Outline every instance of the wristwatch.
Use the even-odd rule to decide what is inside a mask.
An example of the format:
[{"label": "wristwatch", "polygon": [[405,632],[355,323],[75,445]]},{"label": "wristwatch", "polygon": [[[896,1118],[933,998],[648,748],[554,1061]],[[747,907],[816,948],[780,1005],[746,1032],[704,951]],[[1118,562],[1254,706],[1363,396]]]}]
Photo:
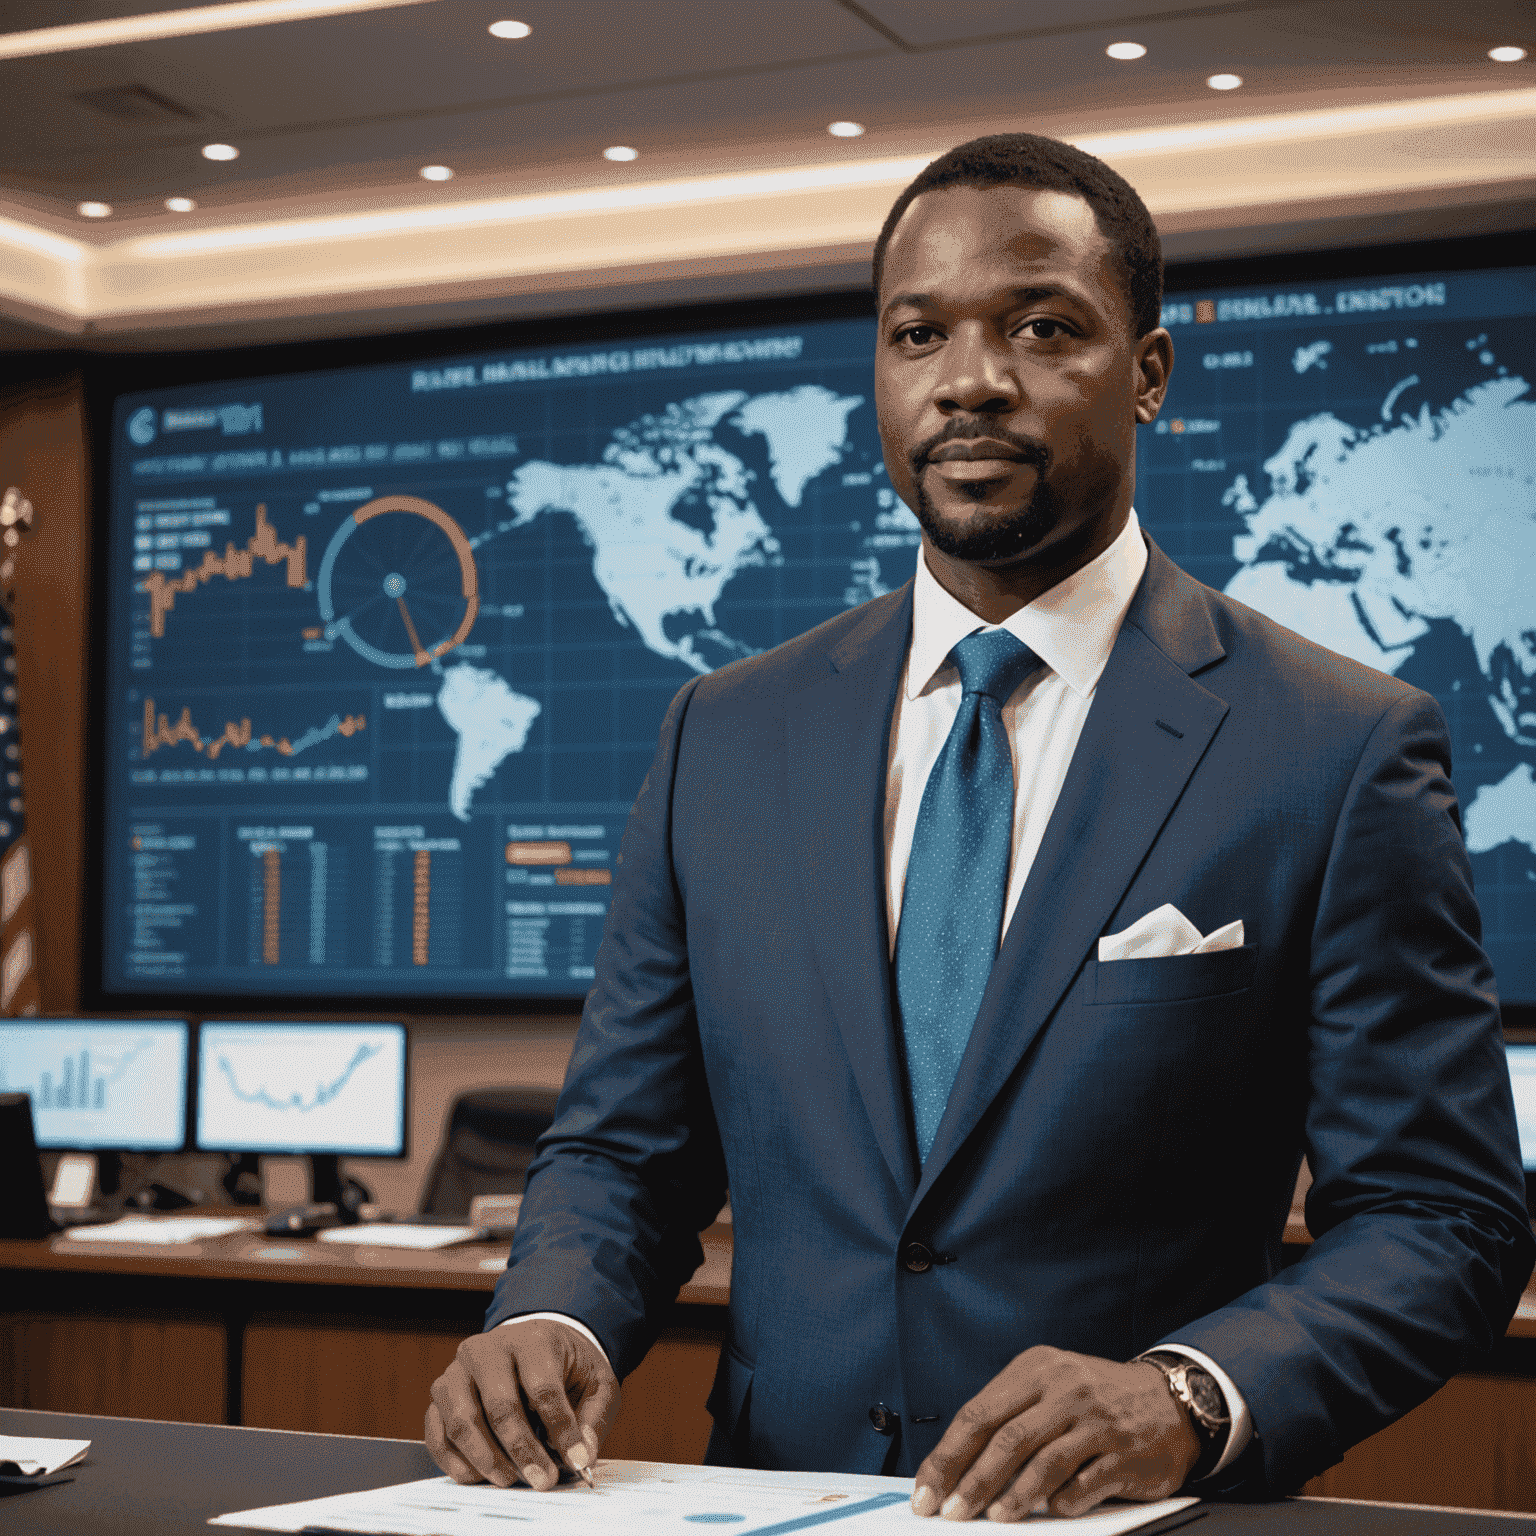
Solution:
[{"label": "wristwatch", "polygon": [[1171,1396],[1184,1410],[1201,1444],[1201,1453],[1185,1481],[1192,1482],[1208,1475],[1215,1469],[1226,1446],[1231,1427],[1230,1412],[1223,1393],[1214,1376],[1196,1362],[1182,1355],[1164,1351],[1152,1351],[1137,1357],[1137,1361],[1153,1364],[1164,1373]]}]

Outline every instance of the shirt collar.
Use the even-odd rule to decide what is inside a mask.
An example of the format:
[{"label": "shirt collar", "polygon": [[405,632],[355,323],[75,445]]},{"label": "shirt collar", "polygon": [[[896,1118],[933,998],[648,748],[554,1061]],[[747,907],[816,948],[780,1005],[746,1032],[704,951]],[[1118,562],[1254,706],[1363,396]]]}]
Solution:
[{"label": "shirt collar", "polygon": [[914,590],[913,636],[908,661],[906,697],[914,700],[931,684],[957,641],[978,629],[1004,628],[1029,647],[1079,695],[1086,698],[1092,692],[1108,660],[1122,622],[1147,565],[1148,555],[1133,508],[1121,533],[1099,556],[997,625],[989,625],[944,589],[928,568],[921,547],[918,554]]}]

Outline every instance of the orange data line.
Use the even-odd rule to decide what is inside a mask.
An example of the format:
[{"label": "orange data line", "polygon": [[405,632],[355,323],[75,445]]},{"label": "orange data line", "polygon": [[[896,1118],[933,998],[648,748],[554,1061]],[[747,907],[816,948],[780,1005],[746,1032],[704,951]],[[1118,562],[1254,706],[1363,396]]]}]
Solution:
[{"label": "orange data line", "polygon": [[163,572],[153,571],[139,587],[150,597],[150,630],[155,639],[164,637],[165,615],[174,608],[177,594],[189,593],[219,574],[232,581],[251,577],[257,558],[269,565],[287,563],[286,581],[289,588],[303,588],[307,579],[307,541],[304,535],[297,536],[292,544],[280,541],[267,519],[265,505],[257,504],[255,516],[255,532],[242,551],[229,541],[222,557],[210,549],[205,551],[201,565],[177,577],[167,578]]},{"label": "orange data line", "polygon": [[[204,739],[193,722],[189,707],[184,707],[178,720],[172,725],[166,713],[156,714],[155,700],[145,698],[142,733],[142,757],[146,759],[159,749],[185,743],[214,762],[225,746],[250,747],[254,734],[249,718],[227,722],[221,736]],[[332,725],[307,734],[314,739],[336,735],[350,737],[366,728],[366,716],[332,717]],[[298,748],[287,738],[264,734],[254,739],[258,747],[276,750],[280,755],[289,756],[314,741],[306,741]]]}]

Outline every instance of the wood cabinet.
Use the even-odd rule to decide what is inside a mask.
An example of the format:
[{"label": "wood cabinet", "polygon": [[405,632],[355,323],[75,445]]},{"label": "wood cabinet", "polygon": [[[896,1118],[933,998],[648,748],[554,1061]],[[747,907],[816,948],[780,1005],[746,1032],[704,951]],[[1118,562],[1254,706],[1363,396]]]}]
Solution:
[{"label": "wood cabinet", "polygon": [[7,1406],[61,1409],[65,1411],[195,1423],[222,1423],[225,1409],[225,1329],[218,1313],[163,1314],[151,1311],[109,1310],[83,1315],[42,1305],[14,1310],[7,1304],[0,1332],[0,1402]]}]

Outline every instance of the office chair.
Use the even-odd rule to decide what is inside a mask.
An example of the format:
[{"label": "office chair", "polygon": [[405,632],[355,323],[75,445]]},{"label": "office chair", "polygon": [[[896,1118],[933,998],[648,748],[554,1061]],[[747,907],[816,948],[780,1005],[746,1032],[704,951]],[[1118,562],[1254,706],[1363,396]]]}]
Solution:
[{"label": "office chair", "polygon": [[441,1149],[426,1180],[420,1202],[421,1214],[466,1217],[473,1197],[484,1194],[521,1194],[538,1136],[552,1123],[558,1094],[556,1089],[525,1087],[471,1090],[455,1100]]}]

